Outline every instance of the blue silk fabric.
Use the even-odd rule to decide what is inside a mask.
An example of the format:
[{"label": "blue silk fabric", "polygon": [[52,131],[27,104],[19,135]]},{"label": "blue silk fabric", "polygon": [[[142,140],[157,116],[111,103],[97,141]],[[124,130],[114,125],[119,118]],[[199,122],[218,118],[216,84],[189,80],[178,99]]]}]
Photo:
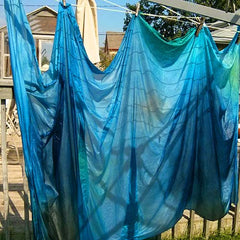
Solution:
[{"label": "blue silk fabric", "polygon": [[53,50],[49,70],[42,74],[39,69],[35,51],[34,39],[20,0],[4,0],[7,20],[15,94],[20,122],[27,175],[30,189],[35,240],[123,240],[142,239],[159,234],[173,226],[182,216],[184,209],[193,209],[201,216],[210,220],[219,219],[227,213],[231,204],[237,202],[237,150],[239,63],[239,47],[236,43],[237,35],[224,51],[218,51],[209,31],[205,26],[196,38],[195,29],[190,30],[184,37],[169,42],[165,40],[139,16],[133,16],[118,53],[109,67],[103,72],[97,69],[88,59],[71,6],[60,4]]}]

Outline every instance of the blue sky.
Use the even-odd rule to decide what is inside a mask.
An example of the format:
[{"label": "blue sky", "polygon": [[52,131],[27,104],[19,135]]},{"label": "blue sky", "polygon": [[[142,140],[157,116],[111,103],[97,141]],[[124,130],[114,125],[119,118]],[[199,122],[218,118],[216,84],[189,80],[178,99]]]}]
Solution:
[{"label": "blue sky", "polygon": [[[98,10],[98,19],[99,33],[101,34],[106,32],[107,31],[122,31],[125,13],[109,12],[101,10]],[[22,0],[26,13],[28,13],[38,8],[42,5],[48,5],[52,8],[56,10],[57,10],[57,4],[56,0]],[[4,0],[0,0],[0,26],[1,26],[5,25],[5,21],[4,10],[3,4]],[[136,3],[139,1],[137,0],[111,0],[111,1],[123,6],[125,6],[127,2],[130,3]],[[117,9],[119,8],[113,7],[112,6],[102,0],[96,0],[97,6],[104,6],[113,9]],[[100,44],[102,45],[104,41],[105,37],[102,35],[100,35]],[[75,0],[67,0],[68,4],[69,3],[75,4]]]}]

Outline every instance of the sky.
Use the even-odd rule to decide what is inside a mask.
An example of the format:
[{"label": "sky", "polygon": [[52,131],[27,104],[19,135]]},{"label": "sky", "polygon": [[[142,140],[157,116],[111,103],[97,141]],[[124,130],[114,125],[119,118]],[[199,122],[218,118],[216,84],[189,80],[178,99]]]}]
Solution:
[{"label": "sky", "polygon": [[[98,10],[98,25],[99,29],[100,45],[103,46],[106,31],[122,31],[125,14],[124,13],[112,12],[105,11],[101,10]],[[26,14],[44,5],[47,5],[56,10],[57,10],[57,6],[58,4],[56,0],[22,0],[25,10]],[[5,25],[5,21],[4,8],[3,6],[4,0],[0,0],[0,27]],[[102,0],[95,0],[98,7],[103,7],[103,6],[107,8],[123,10],[118,8],[114,7],[107,3]],[[137,0],[110,0],[122,6],[126,6],[126,3],[132,3],[130,4],[136,3],[139,1]],[[69,3],[75,4],[76,0],[66,0],[68,4]]]}]

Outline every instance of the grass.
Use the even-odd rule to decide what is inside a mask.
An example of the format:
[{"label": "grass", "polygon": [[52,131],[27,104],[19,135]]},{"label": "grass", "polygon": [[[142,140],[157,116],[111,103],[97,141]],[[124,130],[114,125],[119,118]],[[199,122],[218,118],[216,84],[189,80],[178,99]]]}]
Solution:
[{"label": "grass", "polygon": [[[19,234],[15,233],[14,234],[10,232],[10,240],[25,240],[25,234],[23,233],[17,233]],[[3,232],[0,232],[0,240],[5,240],[5,236]],[[34,237],[30,238],[33,239],[33,238]]]},{"label": "grass", "polygon": [[[240,235],[233,236],[230,234],[226,233],[222,233],[219,235],[220,234],[214,235],[212,235],[207,239],[212,240],[240,240]],[[207,240],[203,237],[195,237],[193,238],[191,239],[193,240]],[[176,240],[189,240],[189,238],[185,237],[178,237],[180,238],[176,238]],[[162,240],[171,240],[171,238],[162,238]],[[154,240],[157,238],[149,238],[151,239],[146,239],[149,240]]]}]

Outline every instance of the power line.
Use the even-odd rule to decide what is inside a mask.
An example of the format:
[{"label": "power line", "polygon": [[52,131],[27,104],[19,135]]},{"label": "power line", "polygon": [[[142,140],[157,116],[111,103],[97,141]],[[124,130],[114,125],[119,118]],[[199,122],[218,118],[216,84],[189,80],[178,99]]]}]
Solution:
[{"label": "power line", "polygon": [[[30,7],[40,7],[45,5],[43,4],[23,4],[23,6]],[[100,5],[97,7],[106,8],[104,7],[113,8],[119,8],[117,6],[109,5]],[[47,4],[47,6],[52,7],[56,7],[59,5],[57,4]],[[5,4],[0,4],[0,7],[3,7],[4,5]]]}]

